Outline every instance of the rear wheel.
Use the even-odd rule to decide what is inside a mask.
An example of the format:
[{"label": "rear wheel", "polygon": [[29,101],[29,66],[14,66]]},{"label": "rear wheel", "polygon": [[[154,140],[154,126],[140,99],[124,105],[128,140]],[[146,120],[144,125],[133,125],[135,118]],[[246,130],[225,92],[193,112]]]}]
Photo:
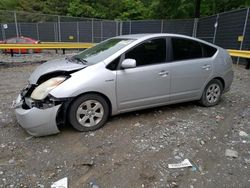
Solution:
[{"label": "rear wheel", "polygon": [[222,82],[216,79],[213,79],[208,83],[203,92],[203,94],[199,102],[200,102],[201,105],[209,107],[209,106],[213,106],[218,104],[221,98],[223,87]]},{"label": "rear wheel", "polygon": [[104,98],[99,95],[95,94],[87,94],[82,96],[81,96],[75,100],[72,104],[69,109],[69,121],[70,123],[76,130],[81,131],[90,131],[98,129],[104,125],[108,118],[109,112],[109,106],[107,102]]}]

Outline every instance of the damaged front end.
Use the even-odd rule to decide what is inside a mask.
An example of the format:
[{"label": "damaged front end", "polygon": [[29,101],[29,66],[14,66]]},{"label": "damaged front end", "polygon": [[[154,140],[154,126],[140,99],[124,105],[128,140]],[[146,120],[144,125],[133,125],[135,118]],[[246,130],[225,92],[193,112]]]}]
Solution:
[{"label": "damaged front end", "polygon": [[19,95],[16,101],[15,110],[16,115],[18,123],[30,134],[34,136],[43,136],[48,135],[55,134],[60,132],[57,125],[56,118],[62,104],[58,104],[56,105],[52,104],[51,103],[49,108],[40,108],[34,104],[31,105],[34,106],[30,108],[29,104],[32,104],[30,103],[28,104],[27,100],[24,99]]},{"label": "damaged front end", "polygon": [[[53,77],[51,78],[46,75],[46,80],[44,76],[38,80],[37,84],[30,84],[21,91],[14,104],[15,111],[18,123],[30,134],[34,136],[43,136],[48,135],[55,134],[60,132],[59,126],[65,124],[66,118],[66,111],[69,104],[72,98],[57,98],[51,95],[50,92],[54,88],[56,87],[64,81],[70,78],[70,72],[63,72],[64,76],[58,76],[58,71],[55,75],[58,77]],[[60,83],[56,78],[65,78]],[[52,76],[54,74],[49,74]]]},{"label": "damaged front end", "polygon": [[66,111],[69,104],[72,98],[57,98],[51,95],[50,92],[59,85],[61,84],[71,77],[71,74],[80,70],[86,67],[86,65],[70,61],[66,59],[62,59],[52,60],[47,62],[39,66],[31,75],[29,79],[29,85],[22,90],[14,103],[15,112],[17,119],[18,123],[30,134],[34,136],[43,136],[48,135],[55,134],[59,132],[59,126],[65,123],[66,119]]}]

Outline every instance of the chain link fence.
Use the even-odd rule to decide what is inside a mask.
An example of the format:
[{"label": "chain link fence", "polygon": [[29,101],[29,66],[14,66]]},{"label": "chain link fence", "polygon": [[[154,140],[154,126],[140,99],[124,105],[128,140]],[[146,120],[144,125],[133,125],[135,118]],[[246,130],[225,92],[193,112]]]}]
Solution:
[{"label": "chain link fence", "polygon": [[97,43],[108,38],[116,36],[120,34],[119,31],[120,27],[119,26],[120,22],[111,20],[103,20],[92,18],[83,18],[66,16],[62,16],[41,14],[22,12],[0,11],[0,24],[1,22],[0,40],[5,40],[12,37],[21,36],[30,37],[34,39],[40,40],[44,42],[88,42]]},{"label": "chain link fence", "polygon": [[132,20],[128,21],[108,20],[104,20],[92,18],[85,18],[65,16],[51,15],[24,12],[4,11],[0,11],[0,24],[1,28],[0,33],[0,40],[4,40],[16,36],[24,36],[29,37],[46,42],[88,42],[97,43],[111,37],[127,34],[148,33],[174,33],[187,35],[196,37],[215,44],[227,49],[231,49],[248,50],[250,47],[250,29],[249,8],[227,12],[198,19],[166,20]]}]

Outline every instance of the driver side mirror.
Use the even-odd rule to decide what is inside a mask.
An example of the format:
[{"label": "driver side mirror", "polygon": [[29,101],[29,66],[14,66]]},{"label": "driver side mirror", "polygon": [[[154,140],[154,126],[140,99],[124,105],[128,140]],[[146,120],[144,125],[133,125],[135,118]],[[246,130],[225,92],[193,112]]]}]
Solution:
[{"label": "driver side mirror", "polygon": [[124,59],[122,63],[121,62],[121,66],[123,69],[134,68],[136,67],[136,60],[134,59]]}]

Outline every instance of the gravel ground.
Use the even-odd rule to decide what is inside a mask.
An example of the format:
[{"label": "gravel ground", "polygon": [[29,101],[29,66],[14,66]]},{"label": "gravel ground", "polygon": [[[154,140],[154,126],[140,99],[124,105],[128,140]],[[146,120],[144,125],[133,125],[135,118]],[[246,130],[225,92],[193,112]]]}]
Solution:
[{"label": "gravel ground", "polygon": [[[23,66],[10,67],[0,66],[0,103],[0,187],[49,187],[54,182],[67,176],[69,183],[69,187],[103,187],[188,187],[192,188],[199,187],[250,187],[250,72],[241,67],[234,66],[235,78],[230,92],[224,94],[220,104],[214,107],[206,108],[199,106],[194,102],[178,104],[118,115],[109,119],[108,123],[101,129],[94,132],[82,133],[77,132],[69,126],[65,127],[60,134],[38,138],[30,137],[17,123],[13,111],[10,107],[12,102],[18,94],[19,90],[25,86],[28,77],[38,64],[22,64]],[[177,169],[169,169],[167,164],[180,162],[187,158],[194,165],[193,167]]]}]

